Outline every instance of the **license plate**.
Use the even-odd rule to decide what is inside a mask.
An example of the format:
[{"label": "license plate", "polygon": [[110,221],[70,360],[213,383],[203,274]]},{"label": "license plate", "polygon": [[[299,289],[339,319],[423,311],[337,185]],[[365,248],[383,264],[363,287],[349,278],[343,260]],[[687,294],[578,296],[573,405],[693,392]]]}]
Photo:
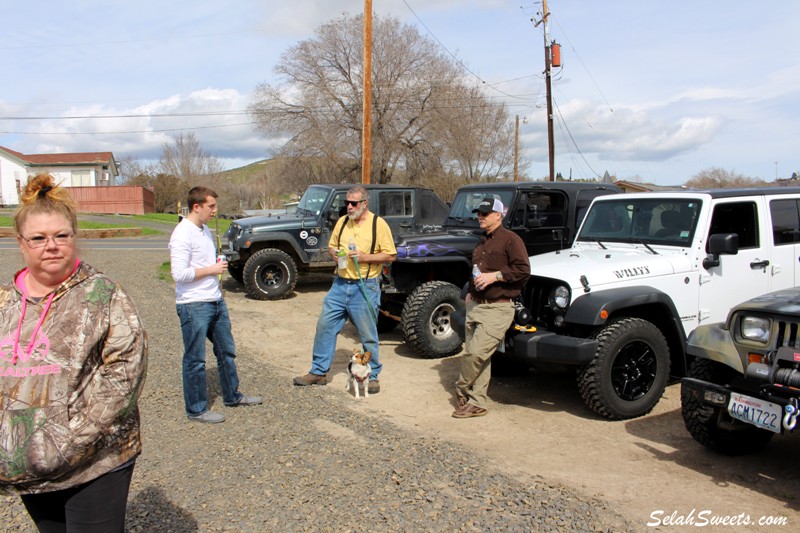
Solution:
[{"label": "license plate", "polygon": [[728,406],[728,412],[732,418],[751,424],[757,427],[777,433],[781,432],[782,409],[781,406],[767,401],[732,392]]}]

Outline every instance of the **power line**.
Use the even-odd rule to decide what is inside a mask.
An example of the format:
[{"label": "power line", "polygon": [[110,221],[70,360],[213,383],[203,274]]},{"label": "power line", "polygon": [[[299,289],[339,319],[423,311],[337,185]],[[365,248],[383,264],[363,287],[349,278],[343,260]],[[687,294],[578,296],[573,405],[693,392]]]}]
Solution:
[{"label": "power line", "polygon": [[111,135],[130,134],[147,133],[197,130],[233,127],[258,124],[255,122],[247,122],[245,123],[229,124],[209,126],[198,126],[173,128],[138,130],[121,131],[105,132],[107,131],[95,132],[78,132],[72,131],[50,132],[31,132],[9,131],[0,131],[0,134],[27,135]]},{"label": "power line", "polygon": [[444,45],[441,41],[427,26],[408,3],[406,0],[402,0],[405,5],[422,26],[441,47],[444,50],[467,72],[473,76],[483,84],[487,86],[509,98],[519,98],[518,96],[507,93],[488,83],[477,74],[470,69],[454,54]]}]

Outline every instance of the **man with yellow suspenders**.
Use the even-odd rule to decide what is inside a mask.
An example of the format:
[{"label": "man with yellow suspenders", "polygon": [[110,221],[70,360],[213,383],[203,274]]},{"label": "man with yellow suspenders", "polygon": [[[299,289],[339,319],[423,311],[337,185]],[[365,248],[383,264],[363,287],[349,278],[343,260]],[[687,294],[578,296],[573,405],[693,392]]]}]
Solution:
[{"label": "man with yellow suspenders", "polygon": [[293,383],[298,386],[325,385],[335,352],[337,336],[349,318],[356,328],[364,349],[372,354],[370,365],[372,369],[369,379],[368,392],[372,394],[379,392],[380,388],[378,377],[382,369],[378,353],[377,313],[380,301],[380,291],[379,278],[383,264],[395,261],[397,253],[390,228],[385,221],[368,210],[368,194],[364,186],[355,186],[347,191],[347,214],[339,219],[332,232],[328,252],[336,261],[341,249],[345,251],[346,260],[341,262],[331,288],[325,298],[317,324],[312,357],[312,366],[308,374],[294,378]]}]

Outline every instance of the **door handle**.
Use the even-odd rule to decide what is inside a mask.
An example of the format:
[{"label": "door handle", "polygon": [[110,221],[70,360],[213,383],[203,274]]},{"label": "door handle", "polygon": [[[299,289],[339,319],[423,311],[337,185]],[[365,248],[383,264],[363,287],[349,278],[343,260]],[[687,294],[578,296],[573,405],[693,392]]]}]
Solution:
[{"label": "door handle", "polygon": [[750,268],[754,270],[761,269],[765,269],[770,264],[769,260],[764,260],[762,261],[754,261],[750,263]]}]

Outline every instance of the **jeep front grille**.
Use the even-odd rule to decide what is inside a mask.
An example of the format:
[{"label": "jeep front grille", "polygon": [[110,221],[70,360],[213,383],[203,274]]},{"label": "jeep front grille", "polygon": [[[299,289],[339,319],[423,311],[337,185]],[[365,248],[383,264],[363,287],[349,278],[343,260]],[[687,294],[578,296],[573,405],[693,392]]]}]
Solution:
[{"label": "jeep front grille", "polygon": [[799,336],[800,330],[800,323],[796,322],[792,322],[784,320],[777,321],[777,331],[776,340],[774,348],[787,347],[800,348],[800,340]]},{"label": "jeep front grille", "polygon": [[533,322],[538,325],[543,326],[550,330],[555,329],[554,318],[554,311],[550,305],[549,296],[556,284],[553,280],[531,276],[524,289],[523,298],[523,303],[531,312],[533,316]]}]

